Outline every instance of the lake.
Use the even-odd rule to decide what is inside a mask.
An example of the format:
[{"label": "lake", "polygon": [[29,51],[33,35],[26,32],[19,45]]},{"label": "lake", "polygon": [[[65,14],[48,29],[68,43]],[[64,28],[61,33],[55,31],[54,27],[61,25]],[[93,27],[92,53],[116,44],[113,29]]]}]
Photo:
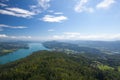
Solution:
[{"label": "lake", "polygon": [[16,51],[3,56],[0,56],[0,64],[3,64],[11,62],[25,57],[31,54],[36,51],[43,50],[48,50],[48,49],[44,47],[41,43],[29,43],[29,49],[20,49]]}]

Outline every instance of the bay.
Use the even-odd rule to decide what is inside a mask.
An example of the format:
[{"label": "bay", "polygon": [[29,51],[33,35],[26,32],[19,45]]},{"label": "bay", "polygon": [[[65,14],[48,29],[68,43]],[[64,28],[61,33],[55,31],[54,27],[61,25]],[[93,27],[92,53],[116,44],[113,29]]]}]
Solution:
[{"label": "bay", "polygon": [[11,62],[25,57],[31,54],[36,51],[43,50],[49,50],[43,46],[42,43],[29,43],[28,46],[29,44],[29,49],[20,49],[16,51],[3,56],[0,56],[0,64],[3,64]]}]

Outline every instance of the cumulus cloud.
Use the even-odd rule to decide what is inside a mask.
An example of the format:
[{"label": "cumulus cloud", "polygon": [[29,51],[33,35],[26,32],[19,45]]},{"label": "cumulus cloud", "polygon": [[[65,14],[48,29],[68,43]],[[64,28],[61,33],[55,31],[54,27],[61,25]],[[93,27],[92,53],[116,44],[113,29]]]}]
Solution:
[{"label": "cumulus cloud", "polygon": [[94,9],[92,7],[88,7],[86,6],[89,1],[90,0],[80,0],[77,4],[77,6],[76,4],[74,9],[75,11],[80,13],[81,12],[85,12],[83,11],[90,12],[94,12]]},{"label": "cumulus cloud", "polygon": [[48,9],[50,6],[50,1],[52,0],[37,0],[37,4],[33,5],[30,6],[30,9],[37,14],[41,13],[42,11]]},{"label": "cumulus cloud", "polygon": [[[22,8],[12,7],[12,8],[7,6],[6,4],[0,3],[0,5],[1,7],[6,7],[4,9],[0,9],[0,14],[4,14],[4,15],[11,15],[11,16],[22,17],[22,18],[30,18],[33,17],[34,15],[36,15],[42,12],[42,10],[45,10],[50,7],[50,4],[49,3],[51,0],[37,0],[37,3],[35,5],[32,5],[30,6],[31,11],[25,9],[22,9]],[[2,0],[1,2],[4,2],[4,0]],[[6,0],[5,2],[10,0]],[[7,8],[6,8],[7,7]]]},{"label": "cumulus cloud", "polygon": [[31,5],[30,8],[32,11],[33,12],[36,14],[38,14],[42,12],[42,11],[39,7],[35,5]]},{"label": "cumulus cloud", "polygon": [[45,15],[42,19],[43,21],[48,22],[61,22],[68,19],[67,18],[67,17],[60,15],[62,16],[57,16],[49,15]]},{"label": "cumulus cloud", "polygon": [[115,0],[104,0],[98,4],[97,5],[96,7],[99,8],[105,9],[110,7],[111,5],[115,3]]},{"label": "cumulus cloud", "polygon": [[120,40],[120,34],[108,34],[94,35],[84,35],[79,33],[73,32],[66,32],[60,35],[55,35],[54,34],[53,39],[57,39],[57,40],[61,39],[62,40],[67,40],[65,39],[70,40]]},{"label": "cumulus cloud", "polygon": [[[91,8],[90,4],[91,4],[90,0],[82,0],[78,0],[78,1],[74,8],[75,11],[80,13],[83,12],[90,12],[90,13],[94,12],[95,8],[100,9],[106,9],[112,7],[110,6],[116,2],[116,0],[103,0],[99,3],[95,4],[95,7],[92,6]],[[91,0],[91,1],[95,1],[93,0]]]},{"label": "cumulus cloud", "polygon": [[48,9],[46,8],[50,7],[50,3],[49,5],[50,0],[38,0],[38,4],[44,9]]},{"label": "cumulus cloud", "polygon": [[0,24],[0,31],[3,31],[3,28],[7,28],[18,29],[23,29],[28,27],[22,26],[13,26],[2,24]]},{"label": "cumulus cloud", "polygon": [[24,9],[19,8],[15,7],[17,8],[12,7],[14,8],[10,8],[0,9],[0,14],[9,15],[18,17],[29,18],[33,16],[33,15],[37,15],[35,13]]}]

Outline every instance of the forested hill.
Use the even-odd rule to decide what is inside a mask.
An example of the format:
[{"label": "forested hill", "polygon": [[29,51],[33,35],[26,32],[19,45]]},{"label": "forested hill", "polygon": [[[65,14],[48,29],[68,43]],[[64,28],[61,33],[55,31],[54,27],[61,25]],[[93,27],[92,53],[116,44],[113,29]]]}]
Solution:
[{"label": "forested hill", "polygon": [[97,61],[93,61],[92,59],[88,59],[84,57],[81,55],[70,54],[66,54],[61,52],[45,51],[39,51],[23,59],[16,61],[12,63],[7,64],[0,67],[0,80],[119,80],[120,78],[120,74],[119,70],[118,70],[113,67],[108,66],[110,65],[104,64],[103,64]]},{"label": "forested hill", "polygon": [[99,50],[94,48],[88,47],[84,47],[74,44],[62,42],[54,41],[46,41],[48,42],[44,42],[43,45],[48,48],[53,49],[59,50],[62,49],[67,49],[77,51],[78,53],[82,52],[87,53],[92,53],[95,54],[93,53],[97,54],[101,54],[103,53]]},{"label": "forested hill", "polygon": [[60,52],[64,52],[68,54],[81,54],[85,56],[85,57],[97,59],[96,58],[102,59],[106,59],[106,54],[104,53],[100,50],[95,48],[89,47],[80,46],[76,44],[63,42],[53,41],[46,41],[48,42],[44,42],[43,45],[47,48],[51,49],[51,50]]}]

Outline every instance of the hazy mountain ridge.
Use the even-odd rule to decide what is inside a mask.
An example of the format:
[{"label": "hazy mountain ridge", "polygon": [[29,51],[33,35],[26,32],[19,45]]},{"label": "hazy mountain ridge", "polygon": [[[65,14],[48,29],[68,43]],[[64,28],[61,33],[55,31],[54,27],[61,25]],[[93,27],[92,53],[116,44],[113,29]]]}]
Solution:
[{"label": "hazy mountain ridge", "polygon": [[75,41],[64,41],[67,43],[78,44],[76,45],[87,47],[96,48],[109,54],[120,54],[120,41],[83,41],[77,40]]}]

